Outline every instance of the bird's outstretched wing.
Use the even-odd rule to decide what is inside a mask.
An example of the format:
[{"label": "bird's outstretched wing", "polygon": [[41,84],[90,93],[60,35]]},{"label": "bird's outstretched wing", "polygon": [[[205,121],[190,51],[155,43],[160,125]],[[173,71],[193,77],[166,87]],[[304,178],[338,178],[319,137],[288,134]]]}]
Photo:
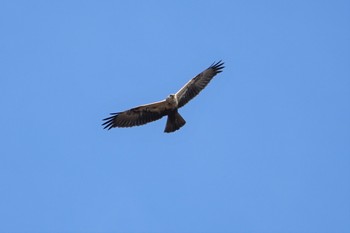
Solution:
[{"label": "bird's outstretched wing", "polygon": [[159,119],[166,115],[167,115],[166,101],[157,102],[145,105],[139,106],[123,112],[113,113],[112,112],[110,117],[103,119],[104,123],[102,125],[109,130],[110,129],[116,127],[129,127],[142,125]]},{"label": "bird's outstretched wing", "polygon": [[201,90],[203,90],[215,75],[221,72],[224,67],[224,63],[220,60],[219,62],[213,64],[205,70],[192,79],[187,83],[175,94],[178,101],[178,108],[182,107],[197,95],[198,95]]}]

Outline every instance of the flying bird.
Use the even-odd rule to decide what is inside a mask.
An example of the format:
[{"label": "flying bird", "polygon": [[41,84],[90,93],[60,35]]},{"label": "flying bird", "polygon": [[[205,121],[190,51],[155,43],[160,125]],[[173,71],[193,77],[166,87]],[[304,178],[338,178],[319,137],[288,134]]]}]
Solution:
[{"label": "flying bird", "polygon": [[224,67],[224,63],[221,61],[213,64],[186,83],[177,93],[169,95],[166,99],[161,101],[139,106],[122,112],[111,113],[112,116],[103,119],[104,123],[103,122],[104,129],[110,129],[116,127],[130,127],[142,125],[160,119],[165,116],[167,116],[167,123],[164,132],[169,133],[177,130],[184,126],[186,122],[178,112],[178,109],[182,107],[197,95],[205,88],[215,75],[221,72]]}]

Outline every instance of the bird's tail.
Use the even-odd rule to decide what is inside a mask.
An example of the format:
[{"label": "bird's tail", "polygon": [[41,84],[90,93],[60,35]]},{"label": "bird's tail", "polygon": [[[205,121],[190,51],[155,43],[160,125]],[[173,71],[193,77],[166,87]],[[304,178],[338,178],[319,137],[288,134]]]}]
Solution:
[{"label": "bird's tail", "polygon": [[168,133],[173,132],[179,129],[183,126],[184,126],[186,122],[178,112],[179,111],[175,110],[169,114],[168,115],[166,126],[164,132]]}]

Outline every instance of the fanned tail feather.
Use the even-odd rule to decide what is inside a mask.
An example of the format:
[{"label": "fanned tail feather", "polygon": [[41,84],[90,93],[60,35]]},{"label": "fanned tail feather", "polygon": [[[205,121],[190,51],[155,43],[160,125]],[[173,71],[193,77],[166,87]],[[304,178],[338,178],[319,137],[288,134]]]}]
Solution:
[{"label": "fanned tail feather", "polygon": [[173,132],[179,129],[183,126],[184,126],[186,122],[178,112],[176,109],[175,111],[171,112],[168,116],[166,126],[164,132],[168,133]]}]

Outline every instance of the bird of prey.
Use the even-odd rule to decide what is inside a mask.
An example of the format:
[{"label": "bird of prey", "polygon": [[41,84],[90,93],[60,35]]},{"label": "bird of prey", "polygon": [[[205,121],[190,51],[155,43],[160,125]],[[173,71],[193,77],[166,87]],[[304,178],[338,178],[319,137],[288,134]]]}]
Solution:
[{"label": "bird of prey", "polygon": [[186,122],[178,112],[178,109],[182,107],[203,90],[212,79],[216,75],[222,71],[224,63],[220,61],[213,64],[186,83],[177,93],[169,95],[166,99],[161,101],[139,106],[122,112],[111,113],[112,116],[103,119],[104,123],[102,125],[108,130],[115,127],[130,127],[142,125],[160,119],[165,116],[168,117],[164,132],[169,133],[177,130],[184,126]]}]

